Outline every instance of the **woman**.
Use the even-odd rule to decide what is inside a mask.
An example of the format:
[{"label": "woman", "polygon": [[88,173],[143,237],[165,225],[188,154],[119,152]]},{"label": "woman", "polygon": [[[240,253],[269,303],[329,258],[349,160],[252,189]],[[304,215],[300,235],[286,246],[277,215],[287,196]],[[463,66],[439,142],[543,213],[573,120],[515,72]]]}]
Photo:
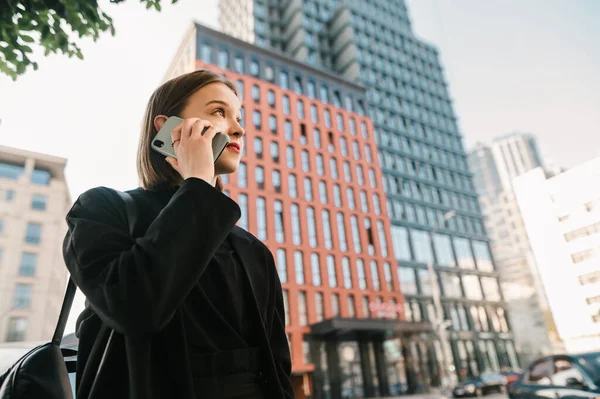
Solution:
[{"label": "woman", "polygon": [[[64,245],[64,258],[73,278],[87,298],[87,307],[77,321],[77,334],[80,340],[77,370],[77,398],[293,398],[290,355],[285,329],[282,291],[272,254],[258,239],[235,225],[240,216],[239,206],[223,193],[219,175],[237,171],[242,151],[241,103],[231,82],[209,71],[200,70],[170,80],[156,90],[149,101],[138,150],[137,165],[142,188],[129,191],[134,207],[128,210],[120,194],[104,187],[92,189],[81,195],[67,215],[68,230]],[[171,134],[176,158],[166,158],[150,148],[151,140],[170,115],[185,119]],[[217,132],[229,134],[231,141],[216,163],[212,161],[211,141]]]}]

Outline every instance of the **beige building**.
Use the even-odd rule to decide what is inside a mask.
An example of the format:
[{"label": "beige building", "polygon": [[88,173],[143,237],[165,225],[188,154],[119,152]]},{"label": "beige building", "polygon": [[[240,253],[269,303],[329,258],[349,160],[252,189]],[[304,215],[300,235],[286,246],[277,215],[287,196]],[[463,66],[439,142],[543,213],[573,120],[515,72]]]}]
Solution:
[{"label": "beige building", "polygon": [[65,215],[72,203],[64,175],[66,160],[58,157],[0,146],[0,342],[29,341],[43,341],[51,338],[61,306],[68,276],[62,255],[62,243],[66,230]]}]

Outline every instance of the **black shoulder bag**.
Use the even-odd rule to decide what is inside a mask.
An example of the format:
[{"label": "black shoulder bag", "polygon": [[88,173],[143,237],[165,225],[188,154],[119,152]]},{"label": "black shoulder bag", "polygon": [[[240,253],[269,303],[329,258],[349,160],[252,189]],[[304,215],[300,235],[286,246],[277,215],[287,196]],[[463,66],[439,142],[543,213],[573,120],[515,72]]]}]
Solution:
[{"label": "black shoulder bag", "polygon": [[[60,345],[76,291],[76,285],[70,277],[55,331],[51,341],[36,347],[23,356],[0,377],[0,399],[73,399],[73,390],[69,377],[69,372],[75,372],[75,362],[67,362],[65,358],[76,356],[77,352],[71,349],[61,348]],[[133,233],[133,223],[135,212],[132,198],[129,194],[114,190],[120,195],[126,206],[127,219],[130,233]],[[111,332],[104,355],[108,353],[114,331]]]}]

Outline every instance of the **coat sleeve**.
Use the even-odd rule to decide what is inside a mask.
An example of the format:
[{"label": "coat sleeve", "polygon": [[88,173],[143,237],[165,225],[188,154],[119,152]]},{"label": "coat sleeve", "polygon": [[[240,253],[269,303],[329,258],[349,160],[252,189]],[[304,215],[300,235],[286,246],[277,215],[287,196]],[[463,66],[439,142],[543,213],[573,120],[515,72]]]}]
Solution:
[{"label": "coat sleeve", "polygon": [[278,377],[283,391],[285,399],[292,399],[295,397],[291,377],[291,373],[292,369],[290,349],[285,330],[285,313],[282,287],[272,253],[265,247],[270,265],[272,283],[271,288],[274,293],[274,306],[272,318],[270,325],[269,336],[273,355]]},{"label": "coat sleeve", "polygon": [[85,295],[92,307],[107,325],[120,333],[128,335],[148,334],[161,330],[168,323],[205,270],[214,254],[240,217],[240,209],[235,202],[203,180],[192,178],[185,181],[151,224],[144,235],[136,239],[132,238],[124,224],[125,217],[124,204],[115,194],[104,188],[98,188],[87,191],[79,197],[66,217],[68,229],[63,246],[64,259],[73,279]]}]

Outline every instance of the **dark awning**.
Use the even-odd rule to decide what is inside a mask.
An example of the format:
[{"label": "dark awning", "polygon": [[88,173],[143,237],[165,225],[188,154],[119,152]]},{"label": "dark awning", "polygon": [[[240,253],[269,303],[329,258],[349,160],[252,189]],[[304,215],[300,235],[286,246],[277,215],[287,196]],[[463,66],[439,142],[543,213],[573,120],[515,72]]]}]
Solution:
[{"label": "dark awning", "polygon": [[355,333],[373,333],[377,334],[388,333],[413,333],[417,334],[431,332],[433,326],[428,322],[412,322],[389,319],[369,319],[347,318],[332,318],[314,324],[310,326],[312,335],[322,336],[327,335],[343,335]]}]

